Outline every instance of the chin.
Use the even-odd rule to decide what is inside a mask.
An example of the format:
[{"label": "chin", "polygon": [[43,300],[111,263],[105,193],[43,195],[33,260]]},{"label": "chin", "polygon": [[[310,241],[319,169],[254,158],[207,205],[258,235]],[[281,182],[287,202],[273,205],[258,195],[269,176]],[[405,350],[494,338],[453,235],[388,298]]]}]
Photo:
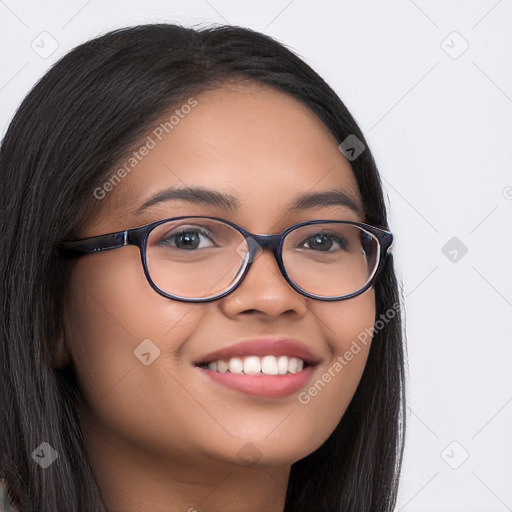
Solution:
[{"label": "chin", "polygon": [[325,439],[321,438],[314,439],[310,436],[305,435],[298,435],[296,431],[293,435],[277,435],[271,434],[266,438],[267,434],[250,438],[238,439],[234,440],[235,455],[235,459],[231,456],[231,461],[239,465],[250,467],[263,467],[288,466],[309,455],[322,445]]}]

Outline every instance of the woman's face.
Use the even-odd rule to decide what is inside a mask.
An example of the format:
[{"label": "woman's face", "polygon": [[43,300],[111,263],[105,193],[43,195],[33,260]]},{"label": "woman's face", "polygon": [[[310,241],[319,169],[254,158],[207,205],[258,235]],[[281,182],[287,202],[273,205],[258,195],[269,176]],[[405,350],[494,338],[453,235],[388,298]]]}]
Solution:
[{"label": "woman's face", "polygon": [[[87,442],[103,442],[105,455],[110,448],[142,453],[146,459],[164,460],[186,466],[221,464],[287,466],[313,452],[329,437],[342,417],[356,389],[367,358],[369,344],[361,345],[350,360],[344,356],[360,333],[374,325],[375,301],[373,288],[350,300],[327,302],[306,298],[293,290],[280,273],[274,256],[267,249],[258,255],[242,284],[226,297],[207,303],[184,303],[166,298],[153,291],[144,275],[138,247],[128,246],[82,257],[73,264],[67,321],[69,332],[67,344],[88,409],[82,414]],[[84,237],[124,230],[166,218],[188,215],[221,217],[258,234],[279,233],[293,224],[315,219],[365,221],[360,213],[342,204],[320,204],[301,209],[288,209],[301,196],[335,190],[343,191],[362,210],[360,195],[351,167],[339,149],[335,139],[307,107],[289,96],[262,86],[228,86],[196,95],[197,106],[180,110],[179,122],[156,130],[140,143],[149,149],[138,152],[137,163],[98,203],[97,213],[80,235]],[[298,390],[275,394],[279,376],[265,377],[268,393],[256,382],[243,391],[219,382],[196,364],[210,353],[252,340],[279,340],[290,339],[307,347],[319,362]],[[236,206],[179,199],[164,200],[136,213],[145,202],[165,189],[187,187],[204,189],[235,198]],[[321,378],[316,393],[307,391]],[[242,376],[253,381],[261,376]]]}]

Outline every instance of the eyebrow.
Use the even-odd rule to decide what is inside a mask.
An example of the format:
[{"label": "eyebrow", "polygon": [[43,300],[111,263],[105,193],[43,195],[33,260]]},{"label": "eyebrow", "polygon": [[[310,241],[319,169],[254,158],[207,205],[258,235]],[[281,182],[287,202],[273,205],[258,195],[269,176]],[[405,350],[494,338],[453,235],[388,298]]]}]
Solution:
[{"label": "eyebrow", "polygon": [[307,193],[297,198],[290,208],[292,210],[303,210],[317,207],[344,206],[352,210],[359,215],[363,215],[362,207],[358,203],[356,199],[352,197],[348,192],[336,189],[332,189],[315,193]]},{"label": "eyebrow", "polygon": [[[200,187],[171,188],[159,192],[150,198],[134,211],[135,216],[141,215],[146,209],[161,203],[174,200],[183,200],[191,203],[212,206],[231,211],[235,210],[239,207],[241,203],[235,196],[213,190]],[[347,207],[360,215],[364,214],[356,199],[352,197],[347,191],[335,189],[312,193],[306,193],[296,198],[288,207],[289,210],[305,210],[313,208],[320,208],[334,206],[342,206]]]},{"label": "eyebrow", "polygon": [[234,210],[238,208],[240,204],[237,198],[231,195],[208,189],[197,187],[186,187],[184,188],[169,188],[162,191],[150,198],[142,205],[134,211],[134,215],[140,215],[147,209],[157,204],[173,200],[183,200],[191,203],[207,205],[218,207],[227,210]]}]

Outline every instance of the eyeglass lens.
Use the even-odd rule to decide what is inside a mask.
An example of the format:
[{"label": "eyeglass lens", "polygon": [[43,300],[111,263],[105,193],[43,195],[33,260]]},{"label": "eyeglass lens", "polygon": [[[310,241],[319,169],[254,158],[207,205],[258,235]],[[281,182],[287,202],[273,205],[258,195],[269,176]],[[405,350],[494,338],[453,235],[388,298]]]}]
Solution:
[{"label": "eyeglass lens", "polygon": [[[153,283],[164,292],[179,297],[197,299],[216,296],[230,289],[242,275],[248,263],[249,245],[243,234],[231,226],[219,221],[203,218],[190,218],[170,221],[159,225],[151,231],[148,237],[146,251],[146,264]],[[374,235],[355,225],[326,222],[302,226],[288,233],[283,243],[282,258],[285,269],[290,279],[305,292],[323,297],[334,297],[348,295],[362,289],[373,276],[378,266],[379,242]]]}]

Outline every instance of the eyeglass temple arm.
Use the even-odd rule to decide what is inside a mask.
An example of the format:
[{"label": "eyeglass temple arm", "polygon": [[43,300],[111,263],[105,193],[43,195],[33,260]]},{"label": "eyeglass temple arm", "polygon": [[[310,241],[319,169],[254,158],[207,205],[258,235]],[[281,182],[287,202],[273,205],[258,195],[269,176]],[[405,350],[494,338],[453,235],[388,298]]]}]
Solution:
[{"label": "eyeglass temple arm", "polygon": [[388,232],[387,234],[386,232],[386,244],[388,244],[385,254],[388,254],[392,252],[393,245],[394,241],[394,238],[392,234]]},{"label": "eyeglass temple arm", "polygon": [[94,253],[121,247],[129,244],[128,237],[128,230],[120,232],[92,237],[81,240],[63,242],[57,245],[58,250],[62,255],[70,257],[83,254]]}]

